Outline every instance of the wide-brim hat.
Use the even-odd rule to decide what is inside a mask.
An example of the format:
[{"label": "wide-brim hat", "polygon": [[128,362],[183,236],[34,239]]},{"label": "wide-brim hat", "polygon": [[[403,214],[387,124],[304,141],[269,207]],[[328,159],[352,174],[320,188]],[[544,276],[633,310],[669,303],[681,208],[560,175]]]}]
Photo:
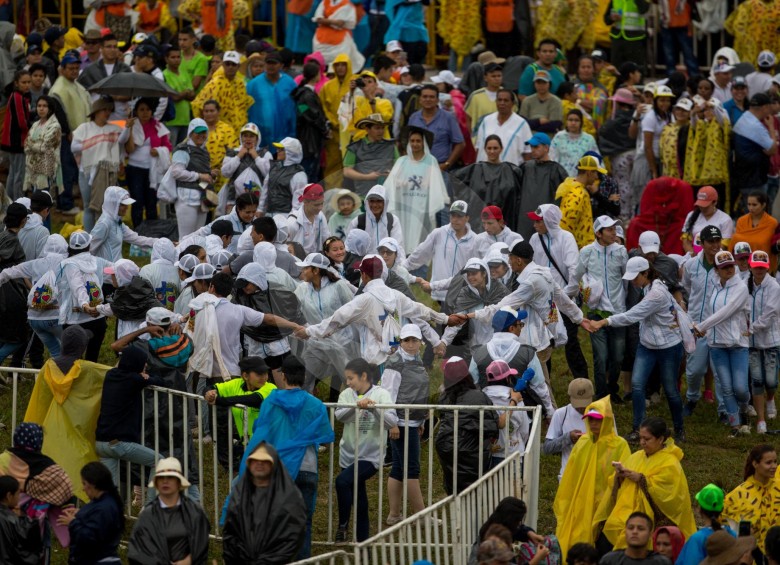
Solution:
[{"label": "wide-brim hat", "polygon": [[154,477],[152,477],[148,485],[149,488],[155,488],[155,482],[158,477],[174,477],[180,480],[180,491],[187,488],[192,485],[183,474],[181,464],[177,458],[173,457],[169,457],[158,461]]},{"label": "wide-brim hat", "polygon": [[360,120],[355,124],[358,129],[363,129],[371,126],[372,125],[378,125],[387,126],[391,124],[383,118],[381,114],[377,113],[373,113]]},{"label": "wide-brim hat", "polygon": [[115,108],[115,104],[111,98],[103,97],[102,96],[93,102],[89,117],[93,118],[96,113],[103,110],[109,110],[113,112]]}]

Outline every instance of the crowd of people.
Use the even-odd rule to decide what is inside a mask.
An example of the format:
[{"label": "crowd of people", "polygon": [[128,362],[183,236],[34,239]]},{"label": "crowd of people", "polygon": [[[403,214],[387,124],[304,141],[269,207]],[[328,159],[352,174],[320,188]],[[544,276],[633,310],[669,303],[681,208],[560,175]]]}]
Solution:
[{"label": "crowd of people", "polygon": [[[542,536],[522,525],[525,505],[516,499],[503,500],[474,543],[473,563],[620,563],[741,565],[780,563],[780,492],[775,448],[762,442],[748,454],[742,483],[731,491],[710,483],[691,498],[682,460],[687,420],[702,401],[718,408],[717,433],[729,439],[774,431],[780,348],[780,198],[780,74],[775,75],[777,42],[762,22],[745,23],[745,12],[780,2],[748,0],[720,23],[735,34],[734,48],[718,49],[705,77],[691,49],[691,2],[659,0],[666,77],[647,82],[647,0],[582,1],[571,14],[542,1],[536,15],[535,59],[517,55],[493,29],[460,79],[449,69],[430,74],[423,65],[428,39],[422,2],[331,0],[290,3],[284,48],[252,37],[240,26],[253,8],[244,0],[210,2],[94,2],[83,32],[39,19],[23,38],[0,21],[0,68],[4,107],[0,145],[7,168],[0,237],[0,360],[41,369],[24,419],[0,460],[0,554],[7,563],[48,561],[54,535],[74,562],[119,562],[118,545],[125,528],[120,483],[129,484],[142,510],[127,544],[130,563],[206,563],[213,525],[204,513],[194,445],[213,443],[220,468],[237,471],[219,523],[225,562],[289,562],[310,557],[319,482],[319,451],[338,440],[336,543],[369,539],[373,520],[367,484],[387,465],[388,527],[426,508],[420,483],[421,443],[431,437],[447,494],[458,494],[529,442],[530,416],[505,407],[539,406],[547,428],[543,452],[561,455],[554,535]],[[557,390],[551,378],[553,348],[564,348],[568,390]],[[631,403],[631,429],[618,431],[613,411]],[[671,423],[645,413],[665,395]],[[435,421],[428,410],[376,407],[439,404]],[[699,2],[699,17],[714,25],[715,11]],[[137,97],[131,88],[142,77],[152,87]],[[586,359],[580,339],[590,339],[592,359]],[[334,403],[335,429],[323,401]],[[602,25],[611,49],[596,37]],[[149,386],[178,393],[158,396]],[[124,462],[142,470],[127,475]]]}]

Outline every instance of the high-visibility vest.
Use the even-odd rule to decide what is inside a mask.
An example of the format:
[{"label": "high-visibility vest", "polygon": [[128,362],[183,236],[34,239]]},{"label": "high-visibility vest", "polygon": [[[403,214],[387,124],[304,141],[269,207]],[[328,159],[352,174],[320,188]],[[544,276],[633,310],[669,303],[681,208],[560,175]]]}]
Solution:
[{"label": "high-visibility vest", "polygon": [[[609,36],[614,39],[623,39],[629,41],[643,40],[646,36],[646,19],[643,15],[639,13],[634,0],[613,0],[613,10],[618,12],[621,16],[620,20],[613,25]],[[638,35],[632,37],[627,37],[625,32],[633,32]]]},{"label": "high-visibility vest", "polygon": [[[250,392],[243,388],[244,382],[242,378],[235,378],[228,381],[214,384],[216,389],[220,397],[230,397],[247,395],[252,394],[260,394],[264,399],[276,388],[273,384],[268,382],[258,390]],[[244,409],[232,407],[231,410],[239,438],[243,441],[244,427]],[[259,414],[259,409],[255,408],[247,408],[247,425],[248,437],[251,437],[255,420]]]}]

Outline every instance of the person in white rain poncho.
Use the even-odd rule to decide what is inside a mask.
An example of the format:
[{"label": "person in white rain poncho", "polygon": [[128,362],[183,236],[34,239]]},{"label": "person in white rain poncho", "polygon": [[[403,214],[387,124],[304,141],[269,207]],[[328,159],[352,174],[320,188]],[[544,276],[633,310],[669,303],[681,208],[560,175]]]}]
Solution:
[{"label": "person in white rain poncho", "polygon": [[382,273],[385,265],[379,256],[363,259],[360,266],[361,278],[364,285],[362,293],[319,324],[298,330],[295,335],[302,339],[326,337],[351,324],[355,324],[360,342],[360,355],[370,363],[379,364],[384,363],[391,351],[391,339],[395,341],[400,330],[396,317],[400,316],[422,321],[431,321],[441,324],[459,325],[464,322],[464,316],[443,314],[411,300],[402,294],[387,287],[382,280]]},{"label": "person in white rain poncho", "polygon": [[160,238],[154,244],[152,248],[151,262],[140,269],[139,275],[150,282],[161,305],[169,310],[173,310],[181,285],[179,270],[175,265],[176,261],[176,251],[172,242],[166,238]]},{"label": "person in white rain poncho", "polygon": [[387,204],[386,189],[381,185],[376,185],[370,189],[365,198],[366,212],[360,214],[350,222],[346,230],[347,236],[352,230],[359,229],[365,231],[370,237],[370,242],[369,250],[376,250],[379,242],[386,237],[393,237],[400,247],[403,258],[405,258],[403,233],[404,225],[398,216],[387,211]]},{"label": "person in white rain poncho", "polygon": [[407,146],[407,154],[396,161],[384,184],[386,195],[386,210],[398,216],[403,230],[403,240],[392,234],[406,249],[413,250],[437,227],[436,218],[438,213],[444,209],[449,202],[447,190],[437,160],[432,156],[422,128],[410,127],[411,132]]},{"label": "person in white rain poncho", "polygon": [[[59,323],[59,300],[55,295],[56,275],[59,271],[61,263],[68,255],[68,244],[60,234],[53,234],[48,237],[41,257],[4,269],[0,274],[0,286],[13,279],[26,278],[32,282],[32,287],[28,299],[28,320],[32,329],[41,340],[49,351],[51,358],[60,355],[60,342],[63,329]],[[42,278],[48,273],[46,280]]]},{"label": "person in white rain poncho", "polygon": [[509,229],[505,224],[503,213],[500,207],[493,205],[483,207],[480,216],[483,232],[476,235],[477,247],[477,257],[484,257],[491,245],[498,243],[504,243],[508,244],[513,242],[522,241],[523,237],[519,234]]},{"label": "person in white rain poncho", "polygon": [[228,180],[220,192],[217,213],[224,215],[236,202],[236,198],[246,193],[259,194],[267,176],[272,162],[272,154],[260,150],[261,136],[258,126],[253,123],[247,123],[241,128],[240,137],[241,145],[234,150],[228,150],[222,162],[221,174]]},{"label": "person in white rain poncho", "polygon": [[237,252],[240,237],[245,231],[251,227],[251,223],[255,218],[258,206],[258,199],[253,192],[244,192],[234,199],[232,208],[230,212],[217,218],[212,222],[197,230],[195,234],[200,235],[205,237],[212,234],[214,224],[218,221],[228,221],[232,229],[232,234],[230,242],[227,248],[232,252]]},{"label": "person in white rain poncho", "polygon": [[90,250],[91,254],[102,258],[110,262],[114,262],[122,258],[122,246],[123,242],[143,247],[152,247],[157,239],[139,235],[128,226],[124,224],[122,219],[127,211],[127,207],[135,202],[126,190],[117,186],[107,187],[104,196],[102,214],[91,231],[91,241]]},{"label": "person in white rain poncho", "polygon": [[[331,317],[343,306],[348,305],[353,298],[353,291],[345,280],[341,278],[324,255],[316,253],[307,256],[305,260],[298,262],[301,272],[302,283],[297,287],[295,294],[299,300],[302,312],[307,324],[314,326]],[[302,360],[307,369],[305,389],[312,393],[317,382],[333,376],[332,387],[337,397],[347,362],[359,356],[357,342],[352,326],[346,325],[327,336],[306,342]]]},{"label": "person in white rain poncho", "polygon": [[57,290],[59,298],[59,323],[65,328],[70,325],[79,325],[91,333],[85,356],[87,360],[97,362],[101,346],[107,327],[105,318],[101,314],[91,315],[87,313],[86,308],[96,306],[104,301],[102,289],[104,278],[103,269],[113,264],[100,257],[95,257],[90,253],[91,235],[82,231],[77,231],[70,235],[68,246],[68,258],[62,261],[57,274]]},{"label": "person in white rain poncho", "polygon": [[190,310],[189,305],[190,301],[195,298],[196,294],[193,288],[193,281],[187,280],[192,274],[196,266],[200,264],[200,260],[194,255],[190,254],[184,254],[174,265],[178,270],[178,275],[180,283],[180,292],[175,302],[173,312],[182,316],[189,315]]},{"label": "person in white rain poncho", "polygon": [[298,198],[302,205],[299,209],[291,213],[287,219],[288,237],[289,242],[299,243],[307,253],[320,252],[323,248],[324,242],[331,236],[326,217],[322,211],[324,203],[324,191],[321,185],[315,184],[308,184],[304,190],[302,195]]}]

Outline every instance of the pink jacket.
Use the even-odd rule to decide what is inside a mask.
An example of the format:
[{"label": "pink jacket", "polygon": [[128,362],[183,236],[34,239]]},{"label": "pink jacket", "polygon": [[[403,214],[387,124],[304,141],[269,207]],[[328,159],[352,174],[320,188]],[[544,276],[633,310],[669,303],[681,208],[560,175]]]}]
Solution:
[{"label": "pink jacket", "polygon": [[[324,58],[320,52],[317,51],[305,56],[303,63],[305,64],[309,62],[316,62],[320,65],[321,71],[320,81],[315,85],[314,89],[317,94],[322,87],[328,80],[326,73],[327,69]],[[300,85],[303,79],[303,75],[301,74],[294,78],[297,85]]]}]

